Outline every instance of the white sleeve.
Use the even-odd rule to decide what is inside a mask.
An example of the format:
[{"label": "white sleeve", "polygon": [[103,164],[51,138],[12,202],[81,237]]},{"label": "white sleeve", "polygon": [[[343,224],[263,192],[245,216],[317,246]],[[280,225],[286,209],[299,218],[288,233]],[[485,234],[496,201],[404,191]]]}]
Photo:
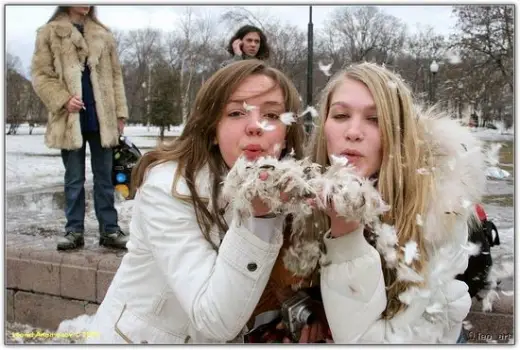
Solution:
[{"label": "white sleeve", "polygon": [[[437,286],[431,292],[431,297],[416,299],[412,304],[391,319],[385,320],[381,318],[387,302],[385,286],[379,253],[364,239],[362,227],[359,230],[335,239],[325,239],[327,256],[332,264],[322,267],[321,281],[322,297],[327,318],[335,343],[372,343],[376,344],[391,343],[455,343],[460,333],[462,322],[468,313],[471,305],[471,300],[467,291],[467,287],[463,282],[452,280]],[[441,304],[447,315],[443,322],[433,323],[424,318],[427,307],[437,303]]]},{"label": "white sleeve", "polygon": [[358,230],[340,237],[333,239],[325,237],[327,260],[331,264],[321,267],[321,288],[325,312],[331,331],[334,343],[355,343],[380,317],[386,305],[386,296],[383,276],[379,254],[365,239],[363,233],[363,225]]},{"label": "white sleeve", "polygon": [[177,297],[181,306],[190,318],[193,327],[207,338],[224,341],[231,340],[241,331],[254,310],[265,287],[282,244],[282,220],[265,222],[274,234],[274,243],[265,242],[243,226],[239,226],[233,220],[220,246],[218,254],[204,237],[197,223],[193,206],[173,197],[169,191],[171,184],[167,181],[159,184],[147,181],[140,189],[136,201],[137,210],[134,214],[140,216],[142,233],[148,237],[152,253],[167,282]]}]

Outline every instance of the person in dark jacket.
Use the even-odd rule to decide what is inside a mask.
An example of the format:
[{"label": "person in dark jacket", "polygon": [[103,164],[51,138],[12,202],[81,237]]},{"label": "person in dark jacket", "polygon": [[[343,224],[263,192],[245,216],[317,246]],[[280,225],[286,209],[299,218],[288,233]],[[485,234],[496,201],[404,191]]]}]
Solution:
[{"label": "person in dark jacket", "polygon": [[85,173],[86,143],[89,143],[94,183],[94,205],[100,233],[100,245],[113,248],[125,248],[128,236],[118,227],[118,215],[114,205],[114,187],[112,181],[113,147],[117,145],[128,115],[127,106],[120,64],[117,55],[117,46],[112,34],[96,17],[94,6],[59,6],[47,23],[38,30],[31,66],[32,83],[35,91],[50,112],[45,137],[45,143],[48,147],[60,149],[65,170],[64,187],[66,200],[65,211],[66,217],[65,236],[60,238],[57,245],[57,250],[66,250],[84,247],[85,188]]},{"label": "person in dark jacket", "polygon": [[225,61],[220,65],[223,67],[234,62],[252,58],[263,60],[268,60],[270,53],[270,48],[267,42],[267,39],[262,30],[257,27],[250,25],[245,25],[240,28],[233,36],[230,40],[227,49],[232,58]]}]

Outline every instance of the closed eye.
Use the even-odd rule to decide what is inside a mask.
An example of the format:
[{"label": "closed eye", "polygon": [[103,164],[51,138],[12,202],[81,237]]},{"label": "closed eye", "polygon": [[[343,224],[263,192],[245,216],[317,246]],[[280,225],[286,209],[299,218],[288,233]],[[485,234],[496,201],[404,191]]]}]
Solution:
[{"label": "closed eye", "polygon": [[331,117],[334,119],[342,119],[347,118],[350,116],[346,114],[335,114]]}]

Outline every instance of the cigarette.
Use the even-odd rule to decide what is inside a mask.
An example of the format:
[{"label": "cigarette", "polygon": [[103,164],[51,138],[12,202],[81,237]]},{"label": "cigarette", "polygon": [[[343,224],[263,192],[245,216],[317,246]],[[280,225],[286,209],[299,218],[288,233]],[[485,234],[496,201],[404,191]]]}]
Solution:
[{"label": "cigarette", "polygon": [[86,110],[85,106],[82,106],[82,109],[85,110]]}]

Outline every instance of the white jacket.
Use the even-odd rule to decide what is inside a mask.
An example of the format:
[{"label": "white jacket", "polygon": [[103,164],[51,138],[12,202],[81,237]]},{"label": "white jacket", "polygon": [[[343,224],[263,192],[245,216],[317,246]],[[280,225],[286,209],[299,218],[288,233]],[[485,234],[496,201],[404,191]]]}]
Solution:
[{"label": "white jacket", "polygon": [[[225,215],[230,228],[221,241],[216,227],[211,232],[212,241],[220,248],[218,254],[204,238],[197,223],[193,206],[172,196],[171,191],[177,164],[172,161],[154,167],[148,173],[144,183],[136,195],[132,220],[130,226],[130,239],[127,245],[128,249],[100,307],[91,323],[90,330],[98,333],[100,338],[90,338],[88,342],[105,343],[210,343],[230,341],[240,334],[257,304],[267,282],[282,244],[282,232],[283,218],[245,220],[243,227],[231,219],[230,210]],[[207,172],[201,172],[196,181],[202,197],[209,198],[209,177]],[[183,177],[176,184],[177,193],[184,196],[190,195]],[[269,239],[259,238],[259,231],[266,232]]]},{"label": "white jacket", "polygon": [[[321,267],[321,289],[326,315],[335,343],[455,343],[460,334],[462,323],[472,306],[466,283],[454,279],[455,275],[464,272],[467,267],[468,251],[462,247],[467,243],[468,234],[467,221],[473,210],[473,204],[478,202],[485,186],[484,161],[479,142],[469,132],[452,119],[423,114],[420,120],[429,132],[427,141],[433,146],[437,174],[435,200],[431,202],[424,223],[426,246],[429,257],[425,275],[426,287],[423,294],[418,294],[408,308],[389,320],[382,319],[381,315],[386,306],[387,301],[380,255],[363,237],[363,226],[354,232],[338,238],[325,237],[326,258],[330,263]],[[457,215],[444,213],[449,211],[457,211]]]}]

